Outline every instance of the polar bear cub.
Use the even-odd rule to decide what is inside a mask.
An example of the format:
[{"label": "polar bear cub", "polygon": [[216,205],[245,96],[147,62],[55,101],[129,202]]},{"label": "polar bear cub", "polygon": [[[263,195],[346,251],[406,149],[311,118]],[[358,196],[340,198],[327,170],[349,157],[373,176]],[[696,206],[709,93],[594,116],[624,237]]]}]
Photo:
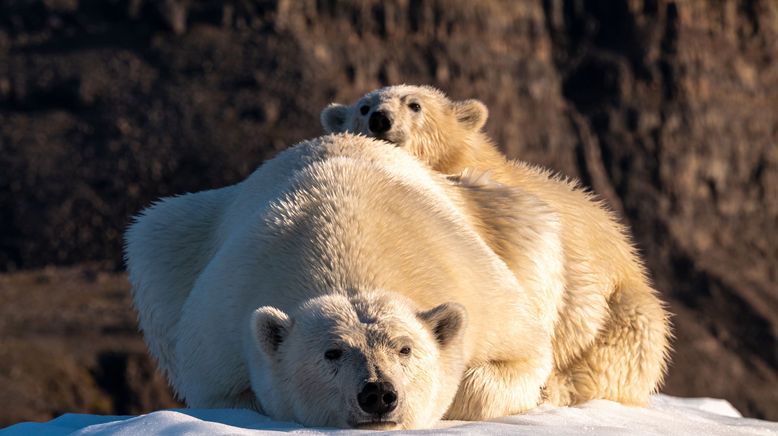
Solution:
[{"label": "polar bear cub", "polygon": [[[386,142],[342,133],[300,143],[265,163],[243,182],[229,187],[163,199],[142,213],[126,234],[126,257],[141,328],[150,350],[180,397],[191,407],[250,407],[281,420],[294,420],[307,425],[364,428],[426,428],[445,415],[454,419],[479,419],[521,412],[537,405],[553,364],[551,318],[558,312],[555,299],[523,284],[476,230],[510,222],[519,230],[503,239],[506,245],[521,245],[523,256],[542,260],[547,271],[561,270],[562,255],[557,214],[520,190],[448,179],[430,170],[407,152]],[[480,218],[478,203],[500,211]],[[526,210],[532,210],[533,222],[520,223]]]},{"label": "polar bear cub", "polygon": [[[321,121],[326,132],[352,132],[384,140],[409,152],[435,170],[466,182],[474,174],[485,174],[492,180],[484,183],[519,189],[550,209],[560,220],[560,236],[564,255],[562,304],[556,304],[553,289],[556,278],[543,282],[544,261],[538,261],[536,252],[526,250],[515,236],[516,225],[495,215],[492,226],[479,227],[480,234],[508,265],[525,287],[549,296],[548,302],[559,310],[550,319],[553,324],[554,370],[545,384],[545,398],[551,403],[559,405],[573,404],[596,398],[610,399],[629,404],[646,404],[649,395],[660,385],[667,367],[670,331],[667,312],[648,281],[644,267],[626,231],[603,205],[575,183],[553,176],[549,172],[522,162],[508,161],[481,130],[489,116],[486,106],[477,100],[451,101],[440,91],[431,87],[402,85],[382,88],[367,94],[351,105],[332,104],[321,112]],[[539,222],[546,218],[528,209],[522,215],[522,226]],[[482,210],[481,217],[488,217],[490,201],[485,198],[477,207]],[[505,245],[505,237],[519,242]],[[497,215],[505,207],[493,207]]]}]

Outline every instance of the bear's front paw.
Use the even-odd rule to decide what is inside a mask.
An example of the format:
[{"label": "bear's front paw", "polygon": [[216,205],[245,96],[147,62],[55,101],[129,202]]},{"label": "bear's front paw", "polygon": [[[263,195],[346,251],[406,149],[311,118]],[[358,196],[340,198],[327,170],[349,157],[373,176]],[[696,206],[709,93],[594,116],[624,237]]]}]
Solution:
[{"label": "bear's front paw", "polygon": [[503,416],[518,414],[537,406],[540,399],[541,385],[538,378],[538,369],[521,362],[491,362],[480,366],[468,369],[465,373],[456,396],[444,418],[448,419],[478,421]]},{"label": "bear's front paw", "polygon": [[571,404],[573,398],[572,385],[567,377],[555,372],[549,377],[541,391],[541,403],[548,404],[554,406],[565,406]]}]

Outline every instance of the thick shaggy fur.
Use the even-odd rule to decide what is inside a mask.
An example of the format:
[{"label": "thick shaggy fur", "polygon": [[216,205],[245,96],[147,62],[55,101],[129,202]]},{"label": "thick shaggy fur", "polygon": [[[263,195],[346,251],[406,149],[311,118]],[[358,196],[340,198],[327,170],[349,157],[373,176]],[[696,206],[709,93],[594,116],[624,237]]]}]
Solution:
[{"label": "thick shaggy fur", "polygon": [[[548,304],[559,309],[551,319],[554,332],[554,369],[545,386],[546,400],[557,405],[570,405],[597,398],[609,399],[628,404],[646,404],[649,395],[660,385],[667,367],[670,331],[667,313],[647,278],[645,270],[626,232],[602,203],[570,181],[561,179],[544,170],[522,162],[508,161],[481,130],[488,116],[487,108],[476,100],[453,102],[435,88],[402,85],[384,88],[369,93],[351,106],[332,104],[321,113],[322,124],[327,132],[350,132],[379,137],[408,151],[437,171],[464,180],[481,177],[480,185],[517,188],[532,198],[535,203],[554,213],[560,220],[560,238],[564,255],[561,302],[556,300],[558,294],[542,280],[545,271],[550,282],[556,281],[556,270],[546,270],[546,262],[537,258],[537,253],[504,241],[513,238],[517,229],[528,229],[546,219],[532,208],[525,208],[521,217],[502,218],[505,206],[494,201],[489,195],[472,197],[473,208],[483,210],[478,216],[489,223],[481,228],[482,237],[506,262],[524,287],[548,293]],[[376,110],[386,114],[392,123],[389,130],[374,135],[367,121]]]},{"label": "thick shaggy fur", "polygon": [[[563,266],[559,216],[535,195],[468,176],[452,180],[431,170],[400,148],[362,136],[332,135],[298,144],[267,162],[242,183],[224,188],[164,199],[143,212],[127,233],[126,254],[135,305],[148,347],[178,393],[191,407],[253,407],[277,419],[294,420],[310,425],[382,428],[415,428],[428,426],[444,415],[456,419],[481,419],[521,412],[537,405],[553,365],[553,328],[562,298]],[[398,389],[398,409],[378,418],[364,415],[357,404],[358,394],[365,381],[389,381]]]}]

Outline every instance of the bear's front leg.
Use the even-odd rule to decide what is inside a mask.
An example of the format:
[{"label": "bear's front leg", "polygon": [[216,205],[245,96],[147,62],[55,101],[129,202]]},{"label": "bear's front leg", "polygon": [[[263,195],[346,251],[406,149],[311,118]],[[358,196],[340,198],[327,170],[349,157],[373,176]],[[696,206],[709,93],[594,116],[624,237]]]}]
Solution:
[{"label": "bear's front leg", "polygon": [[534,359],[511,361],[491,361],[470,368],[465,372],[457,393],[444,419],[477,421],[521,413],[537,406],[541,399],[541,390],[551,370],[551,358],[545,356],[540,359]]}]

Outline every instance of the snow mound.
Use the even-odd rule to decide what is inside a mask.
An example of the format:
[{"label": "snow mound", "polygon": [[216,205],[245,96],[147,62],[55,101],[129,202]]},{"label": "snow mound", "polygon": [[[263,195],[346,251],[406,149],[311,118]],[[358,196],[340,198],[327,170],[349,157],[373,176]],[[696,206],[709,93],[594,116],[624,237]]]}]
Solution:
[{"label": "snow mound", "polygon": [[[681,435],[727,436],[734,435],[778,435],[778,423],[746,418],[742,417],[734,407],[724,400],[702,398],[686,399],[660,395],[655,395],[649,408],[628,407],[606,400],[592,401],[579,406],[562,408],[542,407],[525,414],[501,418],[485,422],[441,421],[435,429],[402,432],[423,435],[441,434],[476,435],[531,435],[535,436],[556,435],[647,435],[658,436]],[[176,409],[159,411],[139,416],[106,416],[75,414],[66,414],[45,423],[23,422],[0,431],[1,436],[22,435],[179,435],[255,435],[281,433],[310,434],[332,433],[340,435],[364,434],[365,431],[318,428],[306,428],[294,423],[278,422],[250,410],[218,409]],[[390,434],[399,432],[375,432]]]}]

